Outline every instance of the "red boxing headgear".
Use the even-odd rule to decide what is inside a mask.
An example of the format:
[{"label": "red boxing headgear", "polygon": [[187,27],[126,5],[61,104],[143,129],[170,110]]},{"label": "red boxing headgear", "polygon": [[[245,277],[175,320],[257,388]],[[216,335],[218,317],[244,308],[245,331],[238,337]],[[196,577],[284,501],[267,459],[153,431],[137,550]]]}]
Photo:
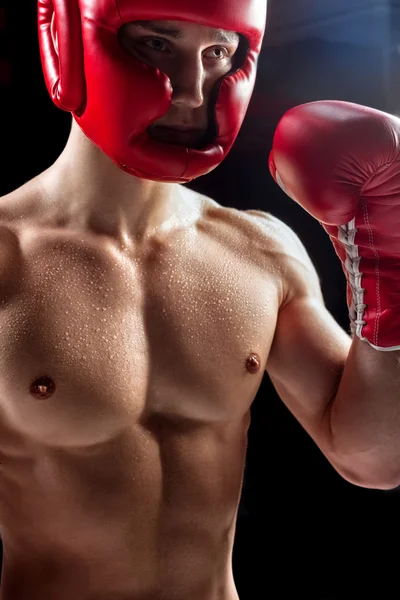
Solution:
[{"label": "red boxing headgear", "polygon": [[[71,112],[84,133],[122,169],[138,177],[159,181],[184,183],[209,172],[219,165],[231,148],[242,125],[255,83],[257,61],[261,46],[265,25],[267,0],[38,0],[38,10],[40,50],[47,88],[55,104],[64,110]],[[246,37],[249,47],[244,61],[237,71],[226,76],[221,82],[215,105],[216,139],[203,149],[193,149],[154,141],[148,135],[147,128],[167,112],[171,105],[172,91],[171,82],[166,75],[132,57],[121,46],[117,33],[124,24],[139,20],[180,20],[193,22],[209,27],[234,31]],[[54,47],[51,34],[51,23],[54,12],[58,39],[58,53]]]}]

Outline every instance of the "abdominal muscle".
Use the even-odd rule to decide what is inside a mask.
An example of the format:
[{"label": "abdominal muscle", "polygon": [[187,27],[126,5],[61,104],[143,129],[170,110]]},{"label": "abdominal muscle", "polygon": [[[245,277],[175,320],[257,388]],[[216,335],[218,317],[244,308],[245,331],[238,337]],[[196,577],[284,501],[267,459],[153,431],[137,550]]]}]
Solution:
[{"label": "abdominal muscle", "polygon": [[[231,566],[237,506],[241,487],[241,474],[245,450],[245,423],[218,432],[216,427],[192,426],[188,432],[182,424],[156,423],[151,433],[136,428],[97,448],[42,452],[35,458],[18,458],[19,477],[25,472],[24,480],[2,481],[2,528],[4,551],[1,600],[61,598],[98,599],[148,598],[153,600],[190,598],[234,600],[235,596]],[[231,469],[226,473],[227,454],[231,455]]]}]

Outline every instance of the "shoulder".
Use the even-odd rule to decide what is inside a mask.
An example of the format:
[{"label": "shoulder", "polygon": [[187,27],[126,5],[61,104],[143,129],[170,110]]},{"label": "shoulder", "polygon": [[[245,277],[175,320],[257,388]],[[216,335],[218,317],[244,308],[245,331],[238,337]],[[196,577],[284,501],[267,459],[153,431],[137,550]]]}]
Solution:
[{"label": "shoulder", "polygon": [[22,220],[29,217],[42,202],[43,198],[43,193],[38,184],[36,179],[27,182],[20,187],[0,197],[0,221],[4,224],[11,223]]},{"label": "shoulder", "polygon": [[257,266],[261,273],[270,274],[279,289],[281,304],[287,304],[294,296],[309,295],[322,299],[319,277],[304,244],[294,230],[281,220],[269,213],[259,210],[239,210],[222,206],[210,198],[198,194],[197,196],[203,203],[202,217],[203,227],[214,239],[219,238],[224,245],[240,252],[247,262]]},{"label": "shoulder", "polygon": [[319,276],[304,244],[292,228],[279,219],[268,213],[257,210],[249,210],[245,212],[247,219],[251,219],[259,230],[260,237],[264,240],[266,252],[270,260],[280,272],[282,291],[281,305],[288,304],[294,297],[305,296],[313,296],[322,301],[322,296]]}]

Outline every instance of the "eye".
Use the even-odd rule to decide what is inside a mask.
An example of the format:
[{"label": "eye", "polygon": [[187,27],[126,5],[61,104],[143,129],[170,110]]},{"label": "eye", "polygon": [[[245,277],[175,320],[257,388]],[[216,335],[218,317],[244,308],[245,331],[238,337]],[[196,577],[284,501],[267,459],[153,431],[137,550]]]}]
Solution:
[{"label": "eye", "polygon": [[166,41],[161,38],[152,37],[152,38],[143,39],[142,41],[143,45],[144,45],[150,49],[158,52],[162,52],[166,50],[167,46]]},{"label": "eye", "polygon": [[214,47],[208,50],[205,55],[208,58],[214,59],[218,61],[230,57],[232,53],[227,48],[217,46],[219,47]]}]

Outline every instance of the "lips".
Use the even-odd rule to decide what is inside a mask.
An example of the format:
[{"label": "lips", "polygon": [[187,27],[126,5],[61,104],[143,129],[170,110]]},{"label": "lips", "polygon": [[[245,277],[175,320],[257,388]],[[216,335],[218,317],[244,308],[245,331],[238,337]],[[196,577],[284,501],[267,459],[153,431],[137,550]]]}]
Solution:
[{"label": "lips", "polygon": [[159,125],[158,128],[162,128],[166,129],[179,131],[186,132],[198,132],[201,130],[198,128],[191,127],[180,125]]},{"label": "lips", "polygon": [[179,125],[164,126],[159,125],[151,128],[149,132],[152,138],[158,141],[172,144],[183,145],[193,145],[201,139],[203,135],[203,130]]}]

